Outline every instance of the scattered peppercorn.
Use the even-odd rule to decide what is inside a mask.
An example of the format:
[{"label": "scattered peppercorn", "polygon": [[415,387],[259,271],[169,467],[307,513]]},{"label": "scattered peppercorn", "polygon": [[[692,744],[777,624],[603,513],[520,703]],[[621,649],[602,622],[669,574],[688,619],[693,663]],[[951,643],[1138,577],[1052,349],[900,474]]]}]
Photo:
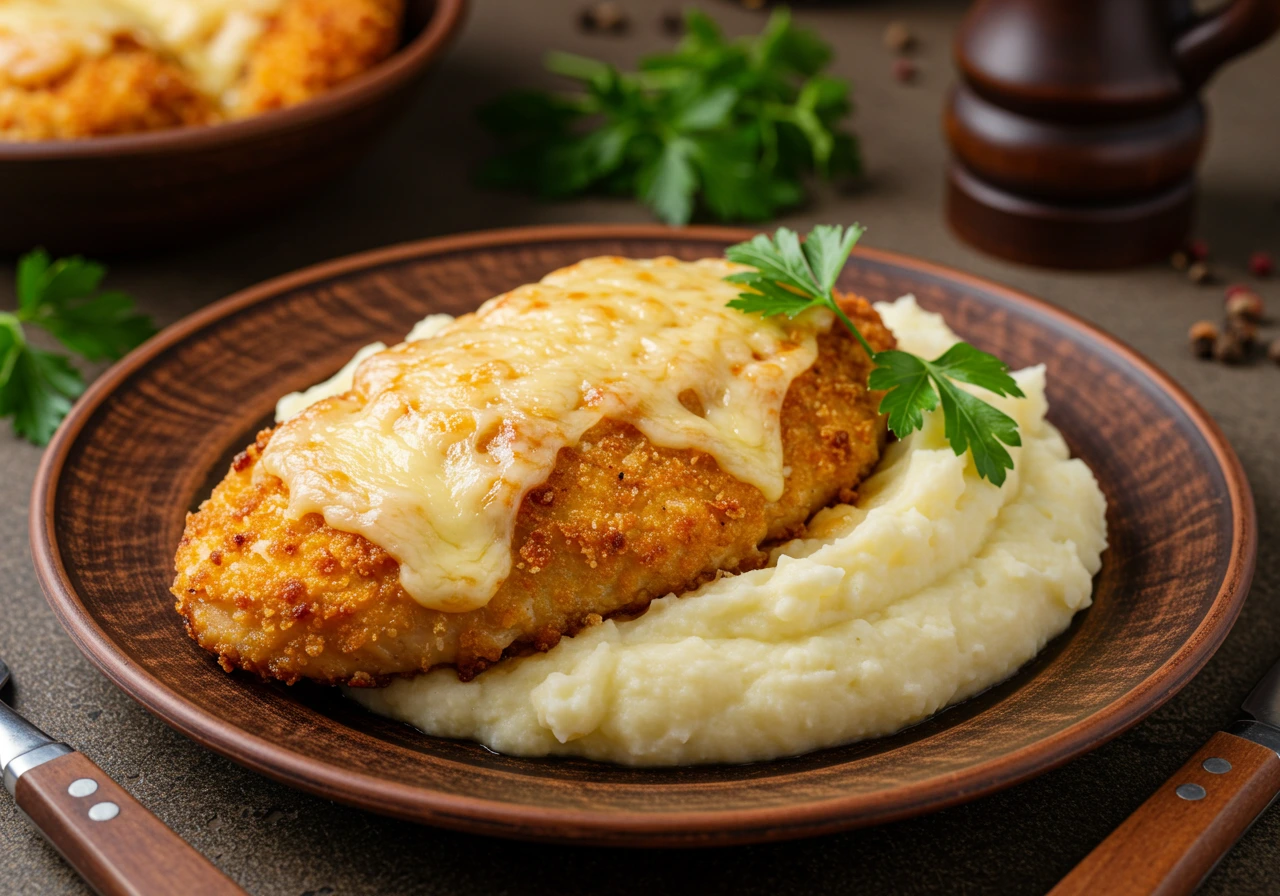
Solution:
[{"label": "scattered peppercorn", "polygon": [[1249,259],[1248,266],[1250,271],[1255,277],[1264,278],[1270,277],[1274,271],[1274,262],[1270,254],[1264,251],[1257,251],[1252,253]]},{"label": "scattered peppercorn", "polygon": [[1264,313],[1264,306],[1261,298],[1258,293],[1246,286],[1238,284],[1228,288],[1225,294],[1224,307],[1228,318],[1238,318],[1248,322],[1257,323],[1263,319]]},{"label": "scattered peppercorn", "polygon": [[625,12],[618,3],[607,0],[590,5],[579,14],[579,25],[582,30],[591,33],[597,33],[624,34],[630,24]]},{"label": "scattered peppercorn", "polygon": [[892,68],[892,73],[895,79],[901,83],[911,83],[915,81],[918,73],[918,66],[910,59],[901,57],[894,60]]},{"label": "scattered peppercorn", "polygon": [[1215,344],[1213,355],[1216,360],[1229,364],[1239,364],[1245,359],[1246,353],[1245,347],[1233,332],[1228,331],[1221,334]]},{"label": "scattered peppercorn", "polygon": [[677,10],[668,10],[662,14],[660,21],[660,25],[663,32],[673,37],[677,37],[683,34],[685,29],[684,18],[682,14]]},{"label": "scattered peppercorn", "polygon": [[1171,266],[1176,270],[1181,271],[1185,271],[1191,266],[1191,259],[1189,253],[1183,249],[1179,249],[1172,253],[1170,260]]},{"label": "scattered peppercorn", "polygon": [[915,37],[906,24],[900,21],[895,21],[888,25],[883,36],[883,42],[886,49],[893,53],[900,55],[908,53],[914,48],[916,41]]},{"label": "scattered peppercorn", "polygon": [[1209,247],[1207,242],[1202,239],[1195,239],[1188,242],[1186,248],[1188,253],[1194,261],[1206,261],[1209,257]]},{"label": "scattered peppercorn", "polygon": [[1187,274],[1190,280],[1197,284],[1206,284],[1213,280],[1213,272],[1205,261],[1196,261],[1190,265],[1187,270]]},{"label": "scattered peppercorn", "polygon": [[1228,321],[1227,329],[1247,352],[1253,349],[1258,343],[1258,329],[1255,323],[1240,318],[1234,318]]},{"label": "scattered peppercorn", "polygon": [[1189,341],[1194,355],[1199,358],[1206,359],[1213,357],[1215,343],[1219,336],[1218,326],[1211,322],[1204,319],[1193,324],[1189,331]]},{"label": "scattered peppercorn", "polygon": [[1268,347],[1267,356],[1274,363],[1280,366],[1280,336],[1272,339]]}]

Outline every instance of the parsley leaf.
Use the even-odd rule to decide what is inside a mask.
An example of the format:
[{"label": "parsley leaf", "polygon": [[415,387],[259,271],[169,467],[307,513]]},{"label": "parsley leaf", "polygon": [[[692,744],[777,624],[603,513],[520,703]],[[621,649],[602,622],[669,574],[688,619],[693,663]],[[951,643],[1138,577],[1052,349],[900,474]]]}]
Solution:
[{"label": "parsley leaf", "polygon": [[[798,235],[787,227],[778,228],[773,238],[761,233],[748,242],[729,247],[725,254],[730,261],[751,266],[757,270],[731,274],[726,280],[750,287],[753,291],[730,301],[728,306],[751,312],[762,312],[762,299],[773,311],[765,311],[766,315],[782,313],[792,318],[811,307],[824,307],[836,314],[872,358],[877,354],[835,301],[833,290],[835,281],[854,245],[865,230],[856,224],[846,228],[835,226],[816,226],[803,246]],[[811,239],[816,245],[806,246]]]},{"label": "parsley leaf", "polygon": [[70,409],[72,401],[84,390],[84,380],[66,356],[43,351],[24,346],[18,355],[8,380],[0,391],[0,414],[13,417],[14,432],[38,445],[46,444],[63,418]]},{"label": "parsley leaf", "polygon": [[589,192],[636,196],[667,223],[684,224],[701,212],[722,220],[764,220],[804,200],[806,178],[815,173],[830,179],[859,173],[860,165],[855,138],[840,127],[851,111],[848,82],[820,73],[830,61],[831,49],[815,35],[794,26],[787,10],[776,10],[760,35],[730,40],[706,14],[691,9],[686,15],[686,35],[672,52],[641,58],[636,72],[623,72],[603,62],[567,53],[549,54],[546,68],[577,84],[574,92],[519,91],[502,96],[479,111],[480,123],[499,140],[502,150],[480,168],[479,179],[487,185],[525,190],[553,200]]},{"label": "parsley leaf", "polygon": [[1021,442],[1016,421],[973,394],[960,389],[951,381],[943,377],[938,377],[933,379],[941,397],[946,437],[957,455],[970,451],[979,475],[999,485],[1003,485],[1006,469],[1013,469],[1014,463],[1004,445],[1019,446]]},{"label": "parsley leaf", "polygon": [[666,221],[685,221],[691,216],[696,186],[695,170],[691,160],[694,144],[686,138],[677,137],[664,145],[661,155],[640,175],[644,200]]},{"label": "parsley leaf", "polygon": [[869,388],[886,392],[880,410],[889,415],[889,428],[900,436],[923,426],[923,412],[934,410],[940,402],[943,410],[945,436],[957,454],[970,450],[979,474],[998,484],[1003,484],[1006,469],[1012,469],[1013,462],[1004,445],[1020,446],[1021,440],[1014,420],[969,392],[959,389],[953,380],[982,386],[997,394],[1024,397],[1002,361],[965,343],[958,343],[933,362],[899,350],[880,352],[875,357],[876,366],[869,376]]},{"label": "parsley leaf", "polygon": [[136,312],[132,299],[119,292],[98,290],[106,272],[102,265],[77,257],[54,260],[43,250],[32,251],[19,260],[16,279],[17,311],[0,313],[0,417],[12,417],[15,433],[37,444],[45,444],[85,386],[83,377],[67,356],[29,346],[22,324],[28,323],[43,328],[65,346],[89,361],[117,359],[156,332],[150,320]]},{"label": "parsley leaf", "polygon": [[939,399],[931,383],[928,362],[918,356],[899,350],[879,352],[875,358],[876,366],[869,375],[868,385],[872,389],[885,392],[879,410],[888,415],[888,426],[895,434],[912,432],[922,427],[924,422],[923,413],[937,408]]},{"label": "parsley leaf", "polygon": [[1015,464],[1005,446],[1021,445],[1016,421],[979,397],[956,386],[958,382],[980,387],[999,395],[1025,397],[1001,360],[966,343],[956,344],[932,361],[898,349],[875,352],[835,299],[834,286],[863,228],[856,226],[816,226],[802,243],[796,232],[780,227],[772,237],[762,234],[726,250],[727,259],[754,268],[725,278],[750,288],[728,304],[747,313],[793,317],[813,307],[823,307],[835,313],[867,352],[874,365],[867,384],[872,390],[885,392],[879,410],[886,415],[889,428],[899,439],[924,426],[924,413],[942,407],[945,437],[957,455],[970,451],[978,474],[1000,487]]},{"label": "parsley leaf", "polygon": [[45,328],[65,346],[90,361],[116,360],[156,332],[150,320],[136,312],[131,298],[117,291],[98,291],[106,271],[103,266],[77,256],[51,261],[45,250],[36,250],[21,259],[18,266],[17,285],[19,304],[18,319]]}]

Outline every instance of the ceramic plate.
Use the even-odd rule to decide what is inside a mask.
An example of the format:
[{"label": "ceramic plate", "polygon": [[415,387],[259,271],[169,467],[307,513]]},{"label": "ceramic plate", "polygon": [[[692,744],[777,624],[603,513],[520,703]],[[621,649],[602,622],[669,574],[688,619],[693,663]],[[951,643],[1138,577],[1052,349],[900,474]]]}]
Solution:
[{"label": "ceramic plate", "polygon": [[637,770],[575,759],[524,759],[499,756],[475,744],[438,739],[367,713],[332,689],[267,685],[242,674],[227,675],[184,634],[168,591],[183,518],[224,474],[230,459],[271,417],[276,397],[328,377],[366,342],[396,342],[428,312],[464,313],[482,300],[589,255],[711,257],[746,236],[739,230],[592,226],[502,231],[432,240],[354,256],[285,276],[217,303],[162,333],[96,381],[49,446],[36,482],[31,523],[33,554],[50,603],[79,648],[117,685],[186,736],[264,774],[324,797],[409,820],[510,837],[626,845],[707,845],[792,838],[897,819],[957,803],[1034,776],[1101,744],[1147,715],[1188,682],[1221,643],[1241,607],[1253,568],[1256,538],[1251,496],[1237,459],[1214,423],[1176,384],[1131,349],[1063,311],[1007,288],[904,256],[860,249],[841,284],[876,301],[913,293],[967,339],[1018,367],[1044,362],[1049,370],[1050,417],[1096,474],[1106,494],[1111,545],[1096,580],[1094,605],[1030,664],[1003,685],[894,736],[766,763]]}]

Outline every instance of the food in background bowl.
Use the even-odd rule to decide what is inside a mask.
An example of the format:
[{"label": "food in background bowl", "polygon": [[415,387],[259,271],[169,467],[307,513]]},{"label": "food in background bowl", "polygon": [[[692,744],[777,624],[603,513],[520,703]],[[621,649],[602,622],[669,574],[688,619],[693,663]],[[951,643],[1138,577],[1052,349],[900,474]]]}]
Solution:
[{"label": "food in background bowl", "polygon": [[[459,320],[429,318],[395,349],[373,345],[328,383],[281,401],[280,423],[239,456],[211,499],[187,519],[173,590],[190,634],[224,664],[276,679],[347,682],[360,702],[434,734],[471,738],[514,755],[569,753],[637,765],[759,760],[892,732],[1009,676],[1087,606],[1106,536],[1103,498],[1091,474],[1045,420],[1043,371],[1008,372],[998,360],[958,341],[941,320],[906,300],[875,308],[832,287],[857,234],[819,230],[804,248],[786,231],[730,250],[731,261],[589,259],[499,297]],[[902,438],[880,457],[887,425]]]},{"label": "food in background bowl", "polygon": [[250,116],[303,102],[368,69],[391,54],[399,41],[404,0],[0,0],[0,137],[9,140],[53,140],[103,136],[211,123]]}]

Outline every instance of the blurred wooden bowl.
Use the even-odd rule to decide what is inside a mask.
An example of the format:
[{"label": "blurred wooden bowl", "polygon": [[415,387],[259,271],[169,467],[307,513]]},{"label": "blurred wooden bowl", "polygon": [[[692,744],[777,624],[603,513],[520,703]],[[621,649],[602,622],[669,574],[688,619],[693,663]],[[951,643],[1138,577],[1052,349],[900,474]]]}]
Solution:
[{"label": "blurred wooden bowl", "polygon": [[16,253],[41,245],[57,251],[103,253],[146,250],[174,244],[280,206],[352,166],[405,104],[414,88],[460,29],[467,0],[409,0],[401,48],[382,63],[315,99],[293,107],[229,123],[69,141],[0,142],[0,249]]}]

